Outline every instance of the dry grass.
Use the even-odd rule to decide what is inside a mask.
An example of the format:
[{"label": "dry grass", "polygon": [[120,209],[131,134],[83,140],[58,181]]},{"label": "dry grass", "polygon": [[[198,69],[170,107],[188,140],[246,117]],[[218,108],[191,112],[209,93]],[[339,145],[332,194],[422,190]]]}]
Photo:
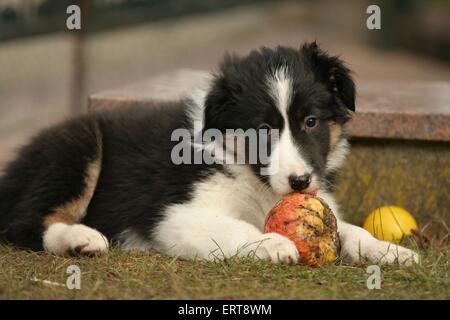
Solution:
[{"label": "dry grass", "polygon": [[[422,263],[411,267],[391,266],[382,266],[382,281],[380,290],[369,290],[366,286],[367,277],[366,266],[351,266],[340,263],[320,268],[313,268],[302,266],[273,265],[260,261],[240,260],[234,259],[219,263],[195,261],[183,261],[178,259],[164,257],[154,252],[145,253],[125,252],[115,248],[107,255],[93,258],[83,257],[57,257],[43,252],[29,252],[6,246],[0,246],[0,298],[7,299],[209,299],[450,299],[450,252],[447,248],[421,250]],[[81,290],[69,290],[65,285],[68,276],[67,267],[74,264],[81,268]]]}]

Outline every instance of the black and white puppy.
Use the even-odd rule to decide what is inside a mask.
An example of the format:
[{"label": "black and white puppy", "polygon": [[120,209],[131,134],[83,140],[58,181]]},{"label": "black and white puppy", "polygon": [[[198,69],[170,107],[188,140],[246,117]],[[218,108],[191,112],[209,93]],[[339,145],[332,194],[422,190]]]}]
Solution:
[{"label": "black and white puppy", "polygon": [[[343,126],[355,109],[355,86],[347,68],[339,58],[327,55],[314,42],[297,49],[283,47],[258,49],[244,57],[226,56],[208,89],[190,99],[148,107],[134,107],[95,112],[77,118],[43,131],[21,150],[17,159],[8,165],[0,181],[0,239],[22,247],[47,251],[61,255],[73,253],[91,254],[106,252],[111,242],[124,248],[142,250],[153,248],[166,254],[186,258],[221,259],[233,256],[262,258],[275,262],[297,262],[298,253],[292,241],[276,233],[264,234],[262,230],[267,213],[282,196],[294,191],[315,192],[328,203],[337,216],[343,260],[354,263],[363,260],[384,263],[410,263],[418,261],[418,255],[411,250],[375,239],[367,231],[342,221],[332,191],[333,180],[349,149]],[[214,128],[228,140],[227,129],[236,129],[263,131],[268,136],[277,131],[279,139],[270,142],[268,162],[212,163],[176,163],[172,157],[179,144],[173,137],[175,130],[184,129],[195,134],[195,123],[200,123],[200,133]],[[194,157],[208,149],[189,140],[189,155]],[[262,169],[267,169],[270,174],[262,174]],[[233,152],[240,151],[232,145]]]}]

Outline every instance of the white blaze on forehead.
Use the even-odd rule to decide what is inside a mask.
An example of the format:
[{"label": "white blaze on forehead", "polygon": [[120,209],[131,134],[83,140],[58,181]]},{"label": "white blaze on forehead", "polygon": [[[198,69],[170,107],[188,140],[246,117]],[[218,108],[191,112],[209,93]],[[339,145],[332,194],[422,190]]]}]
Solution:
[{"label": "white blaze on forehead", "polygon": [[289,125],[288,115],[287,111],[292,102],[293,94],[293,83],[287,68],[285,67],[279,69],[268,77],[268,85],[270,94],[277,108],[280,112],[283,118],[284,124],[284,128],[279,141],[272,153],[269,168],[270,182],[275,191],[281,194],[290,193],[292,190],[289,185],[288,177],[291,175],[302,175],[306,173],[311,173],[312,169],[301,155],[298,147],[295,143]]},{"label": "white blaze on forehead", "polygon": [[276,106],[281,113],[285,121],[287,120],[287,110],[292,100],[293,90],[292,80],[287,68],[283,67],[278,69],[272,74],[268,78],[268,84],[271,97],[273,98]]}]

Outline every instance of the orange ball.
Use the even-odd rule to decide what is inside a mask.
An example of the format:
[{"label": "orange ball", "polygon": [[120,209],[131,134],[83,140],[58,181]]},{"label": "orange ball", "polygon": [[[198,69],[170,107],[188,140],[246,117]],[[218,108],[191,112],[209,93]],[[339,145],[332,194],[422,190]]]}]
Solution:
[{"label": "orange ball", "polygon": [[337,227],[336,218],[327,204],[321,199],[312,195],[299,193],[292,193],[282,198],[268,214],[264,229],[265,233],[276,232],[288,238],[294,242],[298,250],[300,258],[300,263],[312,266],[320,266],[327,263],[331,263],[335,261],[339,255],[340,251],[340,243],[337,231]]}]

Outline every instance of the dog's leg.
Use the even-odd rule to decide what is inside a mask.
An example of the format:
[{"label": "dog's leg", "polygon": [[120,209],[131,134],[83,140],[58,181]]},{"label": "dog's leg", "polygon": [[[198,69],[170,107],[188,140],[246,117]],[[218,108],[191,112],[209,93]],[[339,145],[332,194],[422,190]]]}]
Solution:
[{"label": "dog's leg", "polygon": [[80,224],[79,223],[86,213],[87,207],[93,195],[100,172],[101,160],[99,157],[87,166],[86,172],[84,176],[84,186],[81,195],[77,198],[63,204],[54,209],[52,213],[46,216],[44,221],[45,231],[43,237],[43,245],[45,250],[60,255],[64,255],[72,253],[79,253],[89,255],[102,253],[108,250],[108,241],[100,232],[87,226]]},{"label": "dog's leg", "polygon": [[338,230],[341,242],[341,256],[345,262],[354,263],[358,263],[367,261],[373,263],[390,264],[398,261],[401,264],[412,265],[410,264],[419,262],[419,255],[415,252],[409,249],[387,242],[378,240],[372,236],[369,232],[362,228],[345,222],[339,218],[339,209],[333,194],[326,192],[319,192],[318,196],[324,199],[337,217]]},{"label": "dog's leg", "polygon": [[293,242],[285,237],[275,233],[264,234],[254,226],[242,220],[235,218],[218,208],[193,208],[188,206],[179,205],[171,207],[167,210],[165,219],[155,229],[153,238],[157,249],[167,254],[184,258],[195,258],[211,260],[228,258],[233,256],[257,258],[268,260],[275,263],[294,263],[298,261],[298,252]]},{"label": "dog's leg", "polygon": [[390,264],[398,261],[398,263],[408,265],[419,262],[419,255],[415,252],[409,249],[387,242],[376,239],[368,232],[362,228],[338,220],[338,229],[340,236],[342,249],[341,250],[341,255],[344,261],[352,263],[357,263],[367,261],[373,263]]},{"label": "dog's leg", "polygon": [[67,124],[44,131],[22,150],[15,162],[8,167],[0,185],[0,237],[21,247],[25,247],[37,250],[44,250],[61,255],[78,252],[84,254],[92,254],[104,252],[108,249],[108,243],[103,235],[98,231],[81,224],[97,185],[101,169],[102,159],[102,143],[101,134],[95,122],[88,119],[82,120],[77,119]]}]

